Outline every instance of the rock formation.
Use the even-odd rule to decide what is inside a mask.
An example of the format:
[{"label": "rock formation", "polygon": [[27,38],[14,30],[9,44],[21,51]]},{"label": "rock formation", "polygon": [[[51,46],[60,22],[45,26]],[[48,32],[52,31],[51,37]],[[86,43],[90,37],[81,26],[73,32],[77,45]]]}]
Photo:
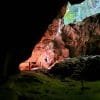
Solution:
[{"label": "rock formation", "polygon": [[100,54],[100,23],[99,25],[100,21],[100,14],[99,14],[92,16],[83,20],[82,22],[75,24],[64,25],[66,26],[63,28],[62,37],[66,47],[69,48],[70,54],[71,57],[76,56],[83,55],[87,55],[85,54],[89,55],[92,54],[90,55],[95,54]]},{"label": "rock formation", "polygon": [[100,55],[92,55],[88,56],[82,56],[70,58],[65,59],[65,60],[60,63],[56,63],[52,69],[47,71],[49,76],[50,73],[50,75],[58,77],[62,79],[66,78],[67,77],[68,77],[80,80],[96,80],[100,79],[100,65],[99,67],[100,63]]},{"label": "rock formation", "polygon": [[98,14],[93,16],[92,16],[83,20],[82,22],[75,24],[64,25],[63,21],[64,20],[60,17],[55,18],[51,24],[49,25],[47,30],[44,35],[41,39],[39,43],[37,43],[37,44],[33,50],[31,57],[27,60],[19,65],[20,70],[27,70],[44,69],[51,69],[53,65],[57,62],[59,62],[65,59],[65,58],[78,56],[83,55],[89,55],[100,54],[100,19],[100,14]]}]

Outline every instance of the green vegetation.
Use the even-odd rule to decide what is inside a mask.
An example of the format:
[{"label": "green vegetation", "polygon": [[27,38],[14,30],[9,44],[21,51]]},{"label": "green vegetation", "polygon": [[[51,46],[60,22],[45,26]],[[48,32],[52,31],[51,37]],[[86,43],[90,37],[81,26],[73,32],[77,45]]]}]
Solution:
[{"label": "green vegetation", "polygon": [[14,76],[9,78],[8,82],[7,82],[0,87],[0,100],[100,100],[100,81],[91,81],[93,82],[85,81],[84,84],[84,90],[81,90],[81,82],[79,81],[73,80],[69,78],[68,77],[62,80],[56,77],[48,75],[45,74],[47,73],[37,72],[26,72],[19,75]]}]

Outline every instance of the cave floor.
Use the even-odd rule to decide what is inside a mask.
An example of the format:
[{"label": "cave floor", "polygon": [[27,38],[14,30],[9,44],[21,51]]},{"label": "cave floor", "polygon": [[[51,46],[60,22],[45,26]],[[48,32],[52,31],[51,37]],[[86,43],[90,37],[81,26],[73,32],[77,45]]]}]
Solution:
[{"label": "cave floor", "polygon": [[84,81],[84,86],[82,89],[82,85],[80,81],[71,79],[71,78],[66,77],[65,79],[60,79],[51,75],[51,77],[49,74],[49,76],[41,72],[23,72],[19,74],[11,77],[9,79],[6,83],[1,86],[0,87],[0,100],[100,100],[100,80],[96,81]]}]

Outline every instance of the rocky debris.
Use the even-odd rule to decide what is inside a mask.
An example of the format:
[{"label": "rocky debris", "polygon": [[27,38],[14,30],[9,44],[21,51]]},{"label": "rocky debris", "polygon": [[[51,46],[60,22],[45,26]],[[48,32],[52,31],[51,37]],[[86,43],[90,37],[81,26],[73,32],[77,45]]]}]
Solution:
[{"label": "rocky debris", "polygon": [[100,79],[99,75],[100,77],[100,55],[96,55],[94,56],[82,56],[84,57],[80,56],[81,57],[68,58],[63,61],[59,63],[56,63],[54,67],[50,70],[47,72],[50,74],[61,78],[62,79],[66,77],[70,77],[76,79],[80,79],[93,80]]},{"label": "rocky debris", "polygon": [[85,55],[91,55],[100,54],[100,14],[99,14],[92,16],[85,19],[82,22],[75,24],[64,25],[63,20],[63,19],[58,17],[54,19],[52,23],[49,25],[47,30],[44,35],[41,39],[39,43],[38,42],[33,50],[32,54],[30,58],[24,62],[22,62],[19,66],[19,67],[21,71],[25,70],[29,70],[46,69],[50,69],[58,62],[62,61],[66,58],[71,57],[75,57]]}]

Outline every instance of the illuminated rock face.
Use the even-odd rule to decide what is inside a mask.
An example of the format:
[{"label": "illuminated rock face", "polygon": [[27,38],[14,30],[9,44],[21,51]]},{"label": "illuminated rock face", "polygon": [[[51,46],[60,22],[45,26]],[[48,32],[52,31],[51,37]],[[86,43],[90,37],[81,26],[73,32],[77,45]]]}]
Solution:
[{"label": "illuminated rock face", "polygon": [[[19,67],[21,71],[26,70],[46,69],[51,69],[56,62],[59,62],[65,59],[65,58],[77,56],[83,55],[91,53],[90,51],[94,51],[90,48],[94,46],[95,45],[91,46],[93,44],[95,44],[98,50],[98,55],[100,52],[100,23],[99,25],[100,20],[100,16],[98,15],[86,19],[82,22],[77,24],[74,24],[64,25],[63,20],[61,18],[57,18],[53,20],[52,24],[50,24],[47,30],[44,35],[41,39],[40,41],[35,47],[32,52],[32,54],[30,58],[24,62],[19,65]],[[92,22],[91,20],[92,18]]]},{"label": "illuminated rock face", "polygon": [[61,36],[61,31],[64,25],[62,21],[62,19],[58,18],[56,19],[54,19],[51,25],[49,25],[48,29],[45,33],[41,40],[40,41],[35,47],[30,58],[24,62],[20,64],[20,70],[29,70],[29,65],[30,67],[30,69],[33,70],[38,67],[38,68],[42,69],[40,68],[50,69],[53,64],[57,61],[63,60],[65,58],[69,56],[69,50],[66,48]]}]

